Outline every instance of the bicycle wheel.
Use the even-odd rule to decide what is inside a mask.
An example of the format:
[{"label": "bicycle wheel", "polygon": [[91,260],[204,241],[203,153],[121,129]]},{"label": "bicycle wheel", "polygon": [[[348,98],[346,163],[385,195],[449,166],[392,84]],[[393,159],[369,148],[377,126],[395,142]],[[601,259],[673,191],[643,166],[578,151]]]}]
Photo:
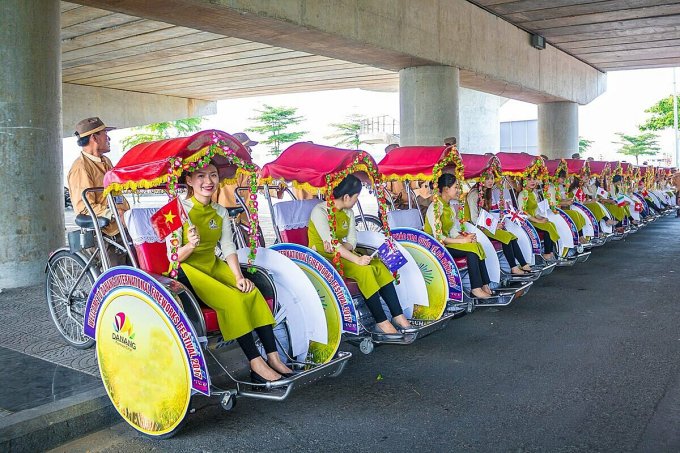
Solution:
[{"label": "bicycle wheel", "polygon": [[65,250],[60,250],[49,259],[46,277],[46,293],[48,306],[53,320],[59,332],[67,343],[79,349],[87,349],[94,345],[95,341],[84,335],[83,331],[85,307],[95,279],[91,272],[87,271],[69,297],[70,292],[86,265],[82,258]]},{"label": "bicycle wheel", "polygon": [[[383,232],[383,226],[381,221],[377,216],[369,215],[364,215],[363,218],[359,216],[355,217],[356,230],[361,231]],[[364,218],[366,222],[366,225],[364,225]]]}]

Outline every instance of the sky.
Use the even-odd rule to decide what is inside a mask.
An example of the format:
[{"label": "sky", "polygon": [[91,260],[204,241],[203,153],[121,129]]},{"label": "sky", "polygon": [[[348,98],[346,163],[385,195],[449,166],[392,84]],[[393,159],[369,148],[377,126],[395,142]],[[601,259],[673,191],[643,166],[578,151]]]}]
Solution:
[{"label": "sky", "polygon": [[[234,133],[254,125],[252,119],[265,104],[298,108],[298,113],[306,119],[296,130],[308,132],[302,140],[334,146],[334,140],[326,138],[336,132],[329,124],[343,122],[353,114],[369,117],[386,115],[399,120],[399,100],[397,92],[376,92],[357,89],[342,90],[258,97],[219,101],[217,105],[217,114],[206,118],[201,127],[218,129]],[[648,115],[644,111],[660,99],[673,93],[673,69],[643,70],[610,72],[607,76],[607,91],[589,104],[579,107],[579,136],[593,141],[592,152],[593,157],[615,160],[622,157],[616,154],[617,145],[612,143],[618,139],[616,132],[639,134],[637,125],[642,123]],[[500,121],[537,119],[537,106],[512,100],[503,105],[500,110]],[[120,140],[134,132],[130,128],[110,132],[112,152],[108,155],[114,163],[122,156]],[[74,138],[66,138],[64,142],[64,176],[79,152]],[[662,152],[674,153],[674,136],[672,129],[659,133]],[[273,159],[262,144],[254,147],[254,161],[261,165]],[[373,154],[376,159],[382,158],[384,145],[367,145],[362,147]],[[262,139],[256,134],[250,134],[252,139]],[[106,122],[105,114],[101,113],[102,119]]]}]

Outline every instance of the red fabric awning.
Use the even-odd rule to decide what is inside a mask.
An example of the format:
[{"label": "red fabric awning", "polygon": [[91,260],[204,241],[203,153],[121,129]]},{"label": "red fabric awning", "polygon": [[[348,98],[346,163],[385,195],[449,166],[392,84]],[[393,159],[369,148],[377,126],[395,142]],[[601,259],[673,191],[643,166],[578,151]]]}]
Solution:
[{"label": "red fabric awning", "polygon": [[404,179],[428,181],[432,179],[432,171],[434,166],[446,156],[450,152],[457,152],[456,148],[441,146],[406,146],[396,148],[392,150],[382,159],[378,165],[379,172],[388,180],[393,179]]},{"label": "red fabric awning", "polygon": [[596,161],[592,160],[594,161],[589,161],[590,176],[599,176],[606,172],[610,169],[609,162],[603,161]]},{"label": "red fabric awning", "polygon": [[[326,176],[336,174],[352,166],[355,161],[369,159],[374,169],[372,173],[368,168],[364,168],[366,176],[373,182],[378,176],[377,165],[371,156],[364,151],[350,150],[303,142],[292,145],[285,150],[273,161],[263,166],[260,174],[263,181],[282,180],[311,186],[315,188],[323,188],[327,187]],[[356,175],[361,178],[362,174]]]},{"label": "red fabric awning", "polygon": [[[193,161],[207,152],[209,146],[219,142],[234,152],[237,157],[247,163],[252,163],[251,156],[242,144],[230,135],[224,132],[216,130],[205,130],[197,133],[189,137],[177,138],[144,143],[135,146],[125,153],[119,162],[104,177],[104,188],[114,185],[120,188],[152,187],[164,183],[169,171],[170,159],[175,158],[181,158],[183,162],[188,159]],[[235,177],[237,166],[221,155],[216,155],[214,159],[220,173],[220,180]]]},{"label": "red fabric awning", "polygon": [[500,172],[500,163],[495,155],[465,154],[461,154],[464,170],[464,176],[466,180],[469,179],[477,178],[487,171],[490,167],[494,167]]},{"label": "red fabric awning", "polygon": [[525,153],[516,153],[500,152],[495,155],[500,160],[501,170],[504,175],[518,176],[525,172],[525,170],[534,165],[537,160],[543,161],[540,156],[536,156]]}]

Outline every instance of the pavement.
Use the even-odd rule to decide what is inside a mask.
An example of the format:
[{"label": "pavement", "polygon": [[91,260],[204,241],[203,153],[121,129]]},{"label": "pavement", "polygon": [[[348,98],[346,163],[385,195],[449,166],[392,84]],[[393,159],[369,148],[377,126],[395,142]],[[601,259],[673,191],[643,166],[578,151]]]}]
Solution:
[{"label": "pavement", "polygon": [[[630,451],[657,452],[680,451],[680,366],[676,359],[680,350],[680,280],[680,221],[667,216],[625,240],[595,249],[589,261],[571,268],[561,268],[536,283],[529,294],[507,308],[480,310],[450,323],[448,327],[407,347],[383,346],[366,356],[346,343],[341,348],[355,353],[344,374],[297,390],[284,404],[242,399],[231,412],[224,412],[214,400],[199,399],[182,430],[171,440],[154,440],[141,435],[120,421],[107,403],[101,385],[90,380],[95,375],[89,352],[60,347],[39,287],[0,292],[0,358],[5,365],[5,352],[12,366],[2,368],[2,383],[14,390],[0,391],[0,449],[4,451],[33,451],[53,448],[58,452],[173,451],[411,451],[422,446],[432,451],[513,451],[517,452]],[[41,393],[43,399],[30,408],[16,403],[22,393]],[[15,425],[13,443],[7,441],[9,420],[23,417],[22,437]],[[39,422],[47,426],[60,425],[67,427],[49,437]],[[45,415],[40,411],[60,404],[72,408]]]}]

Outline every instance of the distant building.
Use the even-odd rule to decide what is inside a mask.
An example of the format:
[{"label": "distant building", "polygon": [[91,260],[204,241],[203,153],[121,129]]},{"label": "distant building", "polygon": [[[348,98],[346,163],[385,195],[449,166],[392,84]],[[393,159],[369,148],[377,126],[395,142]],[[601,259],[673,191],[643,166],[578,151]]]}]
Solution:
[{"label": "distant building", "polygon": [[534,155],[538,155],[538,143],[537,120],[525,120],[521,121],[500,122],[500,151],[505,152],[511,152],[515,153],[524,152]]}]

